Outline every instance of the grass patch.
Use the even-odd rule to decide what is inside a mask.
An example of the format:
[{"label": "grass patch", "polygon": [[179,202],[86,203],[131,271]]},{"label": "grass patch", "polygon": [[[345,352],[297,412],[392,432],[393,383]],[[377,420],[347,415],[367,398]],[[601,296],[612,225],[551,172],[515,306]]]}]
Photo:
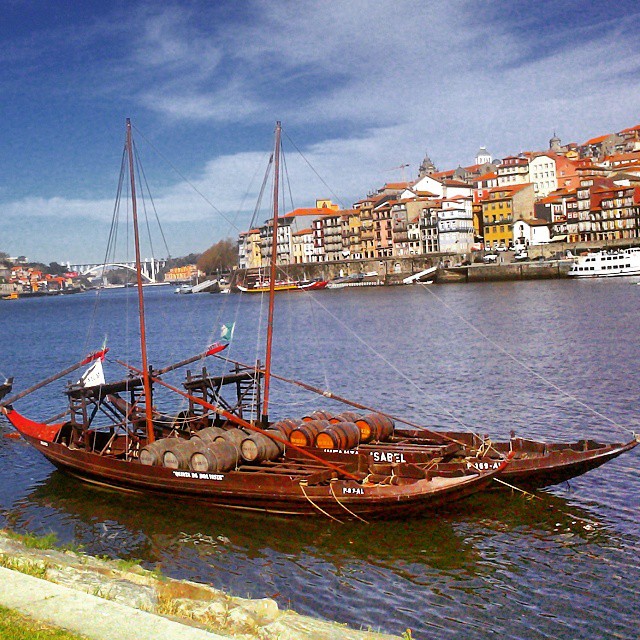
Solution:
[{"label": "grass patch", "polygon": [[[4,554],[0,554],[0,566],[45,580],[49,565],[44,562],[32,561],[8,556]],[[1,634],[0,638],[4,638]]]},{"label": "grass patch", "polygon": [[55,533],[50,533],[42,536],[38,536],[29,533],[25,534],[21,534],[10,531],[7,531],[6,534],[9,538],[17,540],[23,543],[25,547],[33,549],[45,550],[55,548],[57,544],[58,540]]},{"label": "grass patch", "polygon": [[137,559],[129,559],[127,560],[123,559],[119,559],[115,562],[118,569],[124,572],[129,571],[134,568],[141,569],[141,560]]},{"label": "grass patch", "polygon": [[4,640],[86,640],[86,636],[77,635],[36,621],[4,607],[0,606],[0,637]]}]

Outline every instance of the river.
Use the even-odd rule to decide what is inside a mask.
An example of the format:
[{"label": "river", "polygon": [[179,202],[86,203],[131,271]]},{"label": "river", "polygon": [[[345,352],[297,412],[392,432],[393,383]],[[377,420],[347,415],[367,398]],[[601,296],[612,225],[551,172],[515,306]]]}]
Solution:
[{"label": "river", "polygon": [[[82,544],[86,553],[136,559],[173,577],[206,582],[239,596],[274,597],[280,605],[303,613],[398,634],[410,627],[414,638],[637,638],[639,621],[640,455],[637,449],[599,469],[529,500],[516,493],[483,494],[453,505],[447,512],[405,522],[341,524],[323,519],[287,519],[205,509],[172,499],[140,499],[84,485],[58,471],[23,441],[2,437],[0,441],[0,527],[38,534],[56,533],[60,543]],[[284,293],[277,296],[274,371],[400,414],[433,428],[463,427],[504,439],[514,429],[518,435],[560,440],[588,437],[625,442],[638,427],[638,386],[640,289],[631,278],[586,281],[559,280]],[[14,375],[18,391],[82,358],[106,339],[113,359],[104,365],[109,379],[123,377],[115,357],[138,361],[134,290],[113,290],[98,296],[94,293],[0,303],[0,375]],[[170,287],[146,288],[150,361],[159,366],[196,354],[217,337],[221,323],[237,323],[228,356],[248,362],[263,355],[266,300],[249,295],[175,295]],[[336,408],[330,401],[280,384],[273,384],[271,417],[295,417],[315,408]],[[44,419],[65,409],[62,381],[15,405],[30,417]],[[5,435],[12,427],[2,418],[0,428]]]}]

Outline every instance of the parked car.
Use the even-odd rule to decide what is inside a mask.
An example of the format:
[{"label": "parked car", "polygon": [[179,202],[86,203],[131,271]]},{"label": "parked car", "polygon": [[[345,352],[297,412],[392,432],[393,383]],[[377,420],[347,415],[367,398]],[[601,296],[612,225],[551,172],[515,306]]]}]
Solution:
[{"label": "parked car", "polygon": [[498,258],[498,254],[486,254],[482,259],[484,263],[496,263]]},{"label": "parked car", "polygon": [[528,252],[523,250],[521,251],[520,251],[514,255],[514,261],[527,261],[529,258]]}]

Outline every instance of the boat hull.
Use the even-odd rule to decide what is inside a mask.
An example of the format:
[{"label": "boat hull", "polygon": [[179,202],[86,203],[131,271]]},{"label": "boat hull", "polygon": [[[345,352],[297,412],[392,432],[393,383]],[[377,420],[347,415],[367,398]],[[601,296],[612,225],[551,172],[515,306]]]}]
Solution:
[{"label": "boat hull", "polygon": [[[125,460],[80,449],[74,449],[54,441],[61,425],[46,425],[28,420],[10,408],[4,414],[27,441],[58,468],[88,482],[121,490],[151,493],[205,503],[213,508],[228,508],[284,515],[329,516],[341,519],[361,518],[370,519],[385,519],[421,515],[473,494],[487,487],[499,470],[468,471],[463,475],[435,474],[423,479],[404,478],[397,484],[370,484],[354,480],[334,479],[329,481],[330,475],[321,463],[313,465],[290,459],[253,466],[246,465],[225,473],[202,473],[141,464],[136,460]],[[317,481],[317,475],[326,476],[325,481]]]}]

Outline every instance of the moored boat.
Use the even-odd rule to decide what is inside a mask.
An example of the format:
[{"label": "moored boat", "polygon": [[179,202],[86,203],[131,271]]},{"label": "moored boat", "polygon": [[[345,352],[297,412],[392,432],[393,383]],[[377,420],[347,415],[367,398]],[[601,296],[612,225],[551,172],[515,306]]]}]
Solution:
[{"label": "moored boat", "polygon": [[640,248],[635,247],[621,250],[605,250],[589,253],[585,255],[579,256],[571,266],[568,273],[570,277],[584,278],[589,277],[602,277],[625,276],[640,275]]},{"label": "moored boat", "polygon": [[[203,368],[200,376],[187,375],[184,392],[164,381],[162,375],[214,355],[226,347],[216,343],[204,353],[158,369],[151,368],[147,357],[144,296],[142,282],[131,123],[127,120],[125,149],[120,181],[120,188],[129,174],[137,283],[141,366],[115,361],[129,370],[127,379],[106,383],[101,365],[107,353],[106,347],[13,397],[0,402],[1,411],[27,442],[63,471],[89,482],[130,491],[151,492],[205,502],[212,506],[291,515],[323,515],[338,519],[392,518],[418,515],[480,491],[509,463],[509,454],[496,469],[430,469],[429,465],[405,464],[394,466],[389,474],[364,457],[335,463],[287,440],[269,419],[269,390],[276,267],[272,260],[269,282],[269,313],[265,370],[239,367],[220,376],[209,376]],[[69,419],[63,422],[30,420],[12,406],[20,398],[89,364],[83,376],[66,389]],[[162,388],[189,400],[189,411],[159,412],[155,405],[156,392]],[[277,123],[274,155],[273,246],[277,237],[280,127]],[[255,398],[262,412],[247,416],[246,397]],[[223,325],[223,335],[230,341],[234,326]],[[230,388],[236,392],[235,399],[224,399],[223,393]]]}]

